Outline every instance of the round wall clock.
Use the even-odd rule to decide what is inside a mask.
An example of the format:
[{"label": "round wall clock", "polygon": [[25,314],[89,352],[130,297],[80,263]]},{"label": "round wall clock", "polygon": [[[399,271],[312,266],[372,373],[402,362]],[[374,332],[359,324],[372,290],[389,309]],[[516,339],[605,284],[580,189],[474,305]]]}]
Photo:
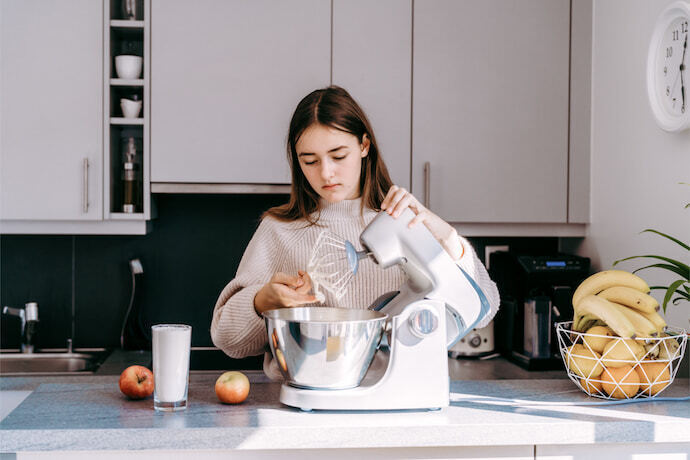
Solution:
[{"label": "round wall clock", "polygon": [[663,10],[656,22],[649,49],[647,67],[647,83],[649,100],[655,119],[661,128],[667,131],[674,132],[681,131],[690,127],[690,56],[689,43],[690,3],[683,1],[673,3]]}]

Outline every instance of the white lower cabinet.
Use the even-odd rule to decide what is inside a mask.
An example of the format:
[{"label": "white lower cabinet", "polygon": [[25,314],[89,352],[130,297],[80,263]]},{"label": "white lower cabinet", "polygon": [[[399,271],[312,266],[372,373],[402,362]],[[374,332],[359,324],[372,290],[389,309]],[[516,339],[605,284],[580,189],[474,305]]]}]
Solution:
[{"label": "white lower cabinet", "polygon": [[94,221],[103,218],[103,157],[102,134],[103,44],[102,3],[94,0],[66,0],[45,2],[41,0],[3,0],[0,4],[0,53],[2,60],[0,83],[0,218],[3,222],[21,220],[47,220]]},{"label": "white lower cabinet", "polygon": [[419,447],[340,449],[336,447],[329,449],[269,449],[263,450],[245,449],[233,451],[217,449],[180,451],[176,450],[100,451],[41,452],[20,453],[17,457],[23,460],[45,459],[56,460],[83,460],[95,458],[102,460],[138,459],[155,460],[183,459],[204,460],[218,460],[237,457],[248,460],[299,460],[315,458],[325,458],[329,460],[374,459],[438,459],[487,460],[534,460],[534,446],[494,446],[472,447]]},{"label": "white lower cabinet", "polygon": [[[690,460],[690,443],[663,443],[643,442],[648,437],[641,433],[641,443],[599,443],[592,445],[564,445],[536,446],[536,454],[535,459],[542,460],[659,460]],[[653,428],[649,433],[653,439],[655,432]]]}]

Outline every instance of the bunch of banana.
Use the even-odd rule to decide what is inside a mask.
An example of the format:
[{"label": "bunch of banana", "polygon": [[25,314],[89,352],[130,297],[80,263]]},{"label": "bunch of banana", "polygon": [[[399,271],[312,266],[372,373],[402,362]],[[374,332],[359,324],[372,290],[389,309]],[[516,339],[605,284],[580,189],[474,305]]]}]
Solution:
[{"label": "bunch of banana", "polygon": [[647,283],[637,275],[621,270],[606,270],[592,275],[583,281],[576,290],[572,300],[574,310],[573,331],[585,331],[594,326],[609,326],[619,337],[630,338],[643,338],[656,337],[661,334],[666,326],[666,321],[656,312],[660,309],[658,302],[647,293],[651,290]]}]

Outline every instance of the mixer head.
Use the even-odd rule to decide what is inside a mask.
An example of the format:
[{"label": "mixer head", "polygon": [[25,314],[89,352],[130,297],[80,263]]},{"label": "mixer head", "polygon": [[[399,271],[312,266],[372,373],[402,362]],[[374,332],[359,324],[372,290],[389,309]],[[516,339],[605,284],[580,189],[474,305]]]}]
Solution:
[{"label": "mixer head", "polygon": [[399,266],[407,276],[407,281],[400,289],[399,300],[390,302],[382,311],[395,315],[409,303],[424,298],[443,301],[446,306],[446,323],[447,341],[449,347],[469,332],[490,310],[488,300],[476,282],[459,266],[454,262],[424,224],[418,224],[410,228],[408,224],[414,217],[414,212],[408,208],[397,218],[393,218],[385,212],[379,213],[369,224],[359,237],[363,247],[370,251],[371,258],[385,269],[395,265]]}]

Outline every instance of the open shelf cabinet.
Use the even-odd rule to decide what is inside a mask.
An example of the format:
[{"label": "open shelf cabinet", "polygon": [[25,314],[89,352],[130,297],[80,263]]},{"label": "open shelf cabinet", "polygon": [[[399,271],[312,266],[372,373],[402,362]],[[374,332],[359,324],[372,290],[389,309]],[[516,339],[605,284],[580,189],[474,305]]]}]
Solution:
[{"label": "open shelf cabinet", "polygon": [[[150,184],[150,23],[151,0],[104,0],[104,135],[105,157],[104,177],[106,186],[104,190],[105,218],[113,220],[150,220],[152,215]],[[131,61],[129,72],[126,66],[116,64],[116,57],[121,55],[134,56],[141,59],[125,58]],[[142,70],[137,74],[139,62]],[[130,106],[129,113],[124,111]]]}]

